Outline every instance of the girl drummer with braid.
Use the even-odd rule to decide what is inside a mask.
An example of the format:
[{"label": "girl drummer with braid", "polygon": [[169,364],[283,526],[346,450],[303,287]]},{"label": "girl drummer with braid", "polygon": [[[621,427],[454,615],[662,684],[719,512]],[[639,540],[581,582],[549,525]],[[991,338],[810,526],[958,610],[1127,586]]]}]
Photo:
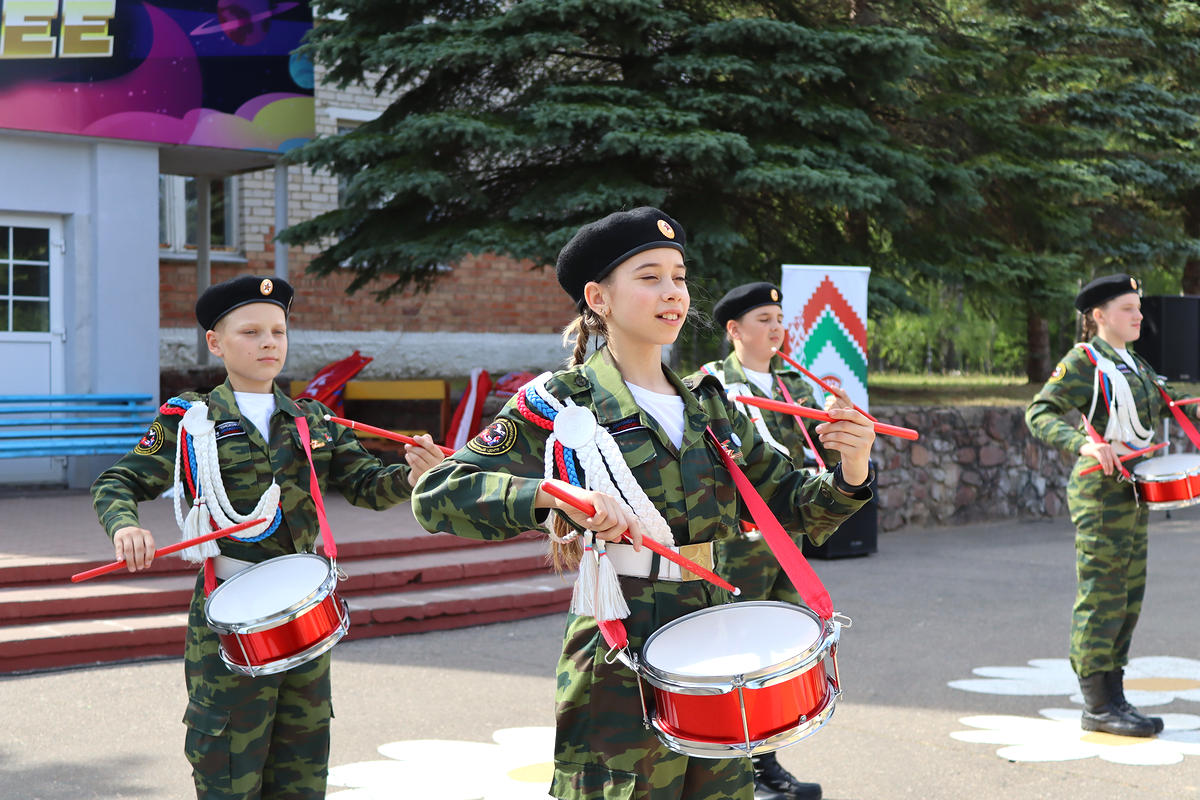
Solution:
[{"label": "girl drummer with braid", "polygon": [[[1076,526],[1077,588],[1070,641],[1070,663],[1079,680],[1085,705],[1080,724],[1084,730],[1148,738],[1163,729],[1163,719],[1142,714],[1124,696],[1123,679],[1134,629],[1140,613],[1146,584],[1148,508],[1139,502],[1127,473],[1138,462],[1120,463],[1118,457],[1150,445],[1162,413],[1168,408],[1166,398],[1178,399],[1178,394],[1157,377],[1151,365],[1127,347],[1139,338],[1142,319],[1139,282],[1125,273],[1095,279],[1080,290],[1074,303],[1083,320],[1083,340],[1062,359],[1026,411],[1027,426],[1039,440],[1078,457],[1069,479],[1067,497],[1072,523]],[[1076,428],[1060,418],[1071,410],[1083,415],[1083,424]],[[1083,474],[1084,469],[1099,464],[1102,469]]]},{"label": "girl drummer with braid", "polygon": [[[644,723],[637,681],[631,669],[608,655],[597,620],[621,619],[628,632],[630,651],[637,652],[650,634],[673,620],[727,599],[724,593],[640,545],[648,536],[701,564],[714,565],[714,542],[733,536],[744,511],[720,450],[726,447],[785,526],[821,542],[870,497],[869,452],[875,435],[869,421],[855,410],[833,409],[833,420],[816,428],[823,446],[842,452],[840,467],[815,479],[793,469],[785,457],[760,439],[751,421],[730,406],[718,381],[708,376],[688,386],[662,364],[662,349],[676,340],[690,307],[682,226],[658,209],[643,207],[613,214],[580,229],[558,256],[557,277],[581,313],[565,332],[576,341],[569,369],[540,376],[517,393],[480,437],[423,476],[413,491],[413,513],[426,528],[478,539],[506,539],[549,523],[553,561],[562,569],[580,568],[557,671],[557,732],[551,795],[560,800],[600,800],[614,797],[659,800],[752,800],[754,785],[749,759],[695,759],[669,750]],[[589,516],[545,492],[549,482],[568,484],[597,510]],[[631,544],[618,543],[624,530],[631,532]],[[599,339],[597,352],[586,356],[591,341]]]},{"label": "girl drummer with braid", "polygon": [[329,409],[315,400],[294,401],[274,385],[287,357],[287,326],[294,290],[281,279],[247,275],[209,287],[198,299],[195,310],[211,353],[223,360],[228,379],[209,394],[186,393],[165,403],[140,444],[97,478],[92,488],[96,513],[114,544],[116,559],[125,561],[131,573],[151,566],[156,537],[140,525],[136,506],[175,485],[177,519],[185,540],[212,529],[261,518],[267,521],[235,535],[184,550],[179,555],[201,564],[190,609],[184,656],[188,703],[184,716],[186,748],[198,799],[321,800],[325,797],[331,713],[329,652],[274,674],[251,676],[235,672],[220,658],[218,634],[206,624],[205,598],[219,583],[266,559],[314,551],[319,525],[319,507],[310,491],[314,471],[322,491],[336,489],[355,505],[381,510],[406,500],[418,475],[444,458],[429,436],[420,436],[420,446],[407,446],[406,463],[387,467],[363,448],[352,431],[325,421]]}]

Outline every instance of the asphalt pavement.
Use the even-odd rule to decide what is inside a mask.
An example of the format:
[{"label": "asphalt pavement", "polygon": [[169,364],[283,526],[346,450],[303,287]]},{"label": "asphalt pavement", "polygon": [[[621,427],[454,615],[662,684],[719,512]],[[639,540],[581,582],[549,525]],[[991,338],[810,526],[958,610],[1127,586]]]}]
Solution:
[{"label": "asphalt pavement", "polygon": [[[1196,605],[1200,555],[1200,508],[1152,514],[1149,589],[1133,646],[1130,681],[1157,693],[1129,693],[1147,711],[1167,715],[1167,732],[1151,742],[1083,736],[1075,723],[1080,705],[1062,676],[1074,589],[1073,531],[1065,519],[893,531],[879,537],[879,552],[865,557],[812,562],[840,611],[854,620],[842,634],[839,658],[844,693],[828,726],[778,756],[798,777],[822,783],[828,800],[879,800],[896,797],[929,800],[1200,798],[1200,649]],[[333,775],[344,784],[329,786],[331,799],[403,798],[511,800],[544,796],[549,729],[553,724],[554,665],[560,645],[564,617],[556,615],[466,629],[354,642],[352,635],[334,649]],[[184,693],[181,662],[173,659],[0,678],[0,800],[116,799],[171,800],[193,796],[188,766],[182,757]]]}]

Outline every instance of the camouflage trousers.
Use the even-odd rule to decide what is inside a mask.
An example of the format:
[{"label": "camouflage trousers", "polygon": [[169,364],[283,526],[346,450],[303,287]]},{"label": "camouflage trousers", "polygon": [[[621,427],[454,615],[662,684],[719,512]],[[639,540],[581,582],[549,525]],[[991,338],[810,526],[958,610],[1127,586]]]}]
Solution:
[{"label": "camouflage trousers", "polygon": [[1073,614],[1069,655],[1072,668],[1080,676],[1113,670],[1127,665],[1133,631],[1140,615],[1146,584],[1148,541],[1148,510],[1135,502],[1132,484],[1120,482],[1099,472],[1081,478],[1077,473],[1085,464],[1077,464],[1068,486],[1068,504],[1072,522],[1076,528],[1076,560],[1077,591]]},{"label": "camouflage trousers", "polygon": [[[753,800],[753,773],[748,759],[699,759],[678,754],[665,747],[652,729],[644,724],[637,677],[622,663],[606,659],[608,648],[592,618],[568,615],[563,651],[557,669],[555,766],[550,795],[563,800]],[[699,580],[680,583],[621,577],[621,585],[632,612],[624,622],[629,634],[630,652],[640,654],[646,637],[672,620],[724,600],[724,593]],[[643,686],[648,708],[653,711],[653,694],[649,686]]]},{"label": "camouflage trousers", "polygon": [[232,672],[219,658],[217,636],[206,624],[203,612],[204,599],[201,585],[192,597],[185,651],[185,674],[189,700],[183,721],[186,726],[185,753],[192,766],[198,800],[321,800],[325,797],[329,752],[329,729],[331,716],[330,653],[280,674],[251,677]]}]

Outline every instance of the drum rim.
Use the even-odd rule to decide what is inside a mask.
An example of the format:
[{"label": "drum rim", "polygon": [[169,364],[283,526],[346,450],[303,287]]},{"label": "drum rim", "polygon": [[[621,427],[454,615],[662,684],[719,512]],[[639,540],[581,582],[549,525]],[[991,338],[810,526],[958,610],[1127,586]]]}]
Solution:
[{"label": "drum rim", "polygon": [[[209,627],[222,634],[250,634],[270,629],[294,620],[335,592],[337,581],[336,567],[323,557],[313,553],[296,553],[270,558],[246,568],[216,587],[205,601],[204,614]],[[311,559],[319,559],[327,565],[329,573],[312,592],[292,604],[268,616],[242,622],[228,622],[213,620],[209,613],[210,605],[224,586],[253,571],[285,560],[298,558]]]},{"label": "drum rim", "polygon": [[[1135,483],[1155,483],[1179,480],[1200,476],[1200,454],[1190,453],[1174,453],[1148,458],[1141,461],[1129,471]],[[1144,467],[1155,466],[1165,459],[1177,459],[1184,457],[1191,457],[1195,460],[1191,467],[1181,472],[1161,473],[1144,476],[1139,475],[1138,470]]]},{"label": "drum rim", "polygon": [[[824,660],[828,651],[838,642],[840,624],[824,621],[810,609],[781,601],[743,601],[712,606],[689,613],[667,623],[650,635],[643,644],[638,662],[643,678],[655,688],[674,693],[694,695],[713,695],[730,693],[740,686],[752,689],[760,689],[790,680],[800,667],[807,667]],[[646,652],[657,636],[682,620],[719,612],[725,608],[782,607],[811,617],[817,624],[820,635],[807,649],[783,661],[744,673],[707,676],[684,675],[656,667],[646,658]]]},{"label": "drum rim", "polygon": [[743,743],[714,743],[682,738],[666,732],[661,727],[657,712],[651,715],[651,723],[660,739],[670,750],[685,755],[704,758],[732,758],[771,753],[796,743],[815,733],[827,723],[832,716],[841,693],[827,676],[829,690],[825,702],[820,709],[795,726],[765,739],[751,742],[749,748]]},{"label": "drum rim", "polygon": [[252,677],[276,674],[301,665],[322,655],[333,648],[348,632],[350,621],[348,606],[344,599],[338,597],[334,598],[340,603],[340,625],[325,637],[305,650],[282,659],[267,662],[260,666],[242,664],[231,660],[223,644],[218,647],[218,655],[231,671]]},{"label": "drum rim", "polygon": [[1150,501],[1140,497],[1141,502],[1149,510],[1172,510],[1185,508],[1200,504],[1200,495],[1181,500],[1165,501]]}]

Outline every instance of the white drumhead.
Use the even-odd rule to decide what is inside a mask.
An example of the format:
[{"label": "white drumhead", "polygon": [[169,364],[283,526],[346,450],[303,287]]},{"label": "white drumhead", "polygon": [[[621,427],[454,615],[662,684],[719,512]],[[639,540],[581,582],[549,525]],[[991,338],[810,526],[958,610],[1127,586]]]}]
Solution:
[{"label": "white drumhead", "polygon": [[781,604],[750,604],[732,603],[674,621],[656,633],[645,648],[644,659],[656,669],[682,676],[705,677],[742,675],[792,659],[811,649],[820,639],[822,629],[816,619],[797,608]]},{"label": "white drumhead", "polygon": [[1200,455],[1187,453],[1183,454],[1172,454],[1150,458],[1136,465],[1132,473],[1137,477],[1148,479],[1159,477],[1181,476],[1200,472]]},{"label": "white drumhead", "polygon": [[238,573],[215,589],[210,596],[206,608],[209,621],[231,625],[243,624],[270,617],[287,609],[316,591],[329,576],[331,567],[326,560],[316,555],[293,555],[270,559]]}]

